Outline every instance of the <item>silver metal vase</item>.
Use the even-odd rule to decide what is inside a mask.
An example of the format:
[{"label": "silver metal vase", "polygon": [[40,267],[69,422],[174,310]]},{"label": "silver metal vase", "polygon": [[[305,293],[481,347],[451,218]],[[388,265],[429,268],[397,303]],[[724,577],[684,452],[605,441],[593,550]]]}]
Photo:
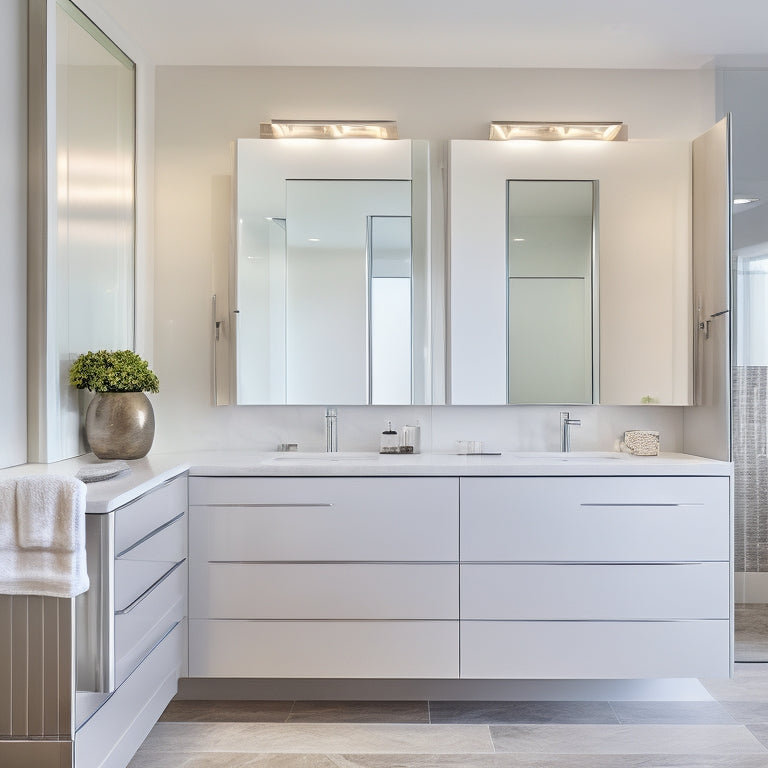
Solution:
[{"label": "silver metal vase", "polygon": [[86,412],[85,425],[86,438],[93,453],[100,459],[136,459],[144,457],[150,450],[154,436],[155,425],[153,408],[145,392],[106,392],[95,394]]}]

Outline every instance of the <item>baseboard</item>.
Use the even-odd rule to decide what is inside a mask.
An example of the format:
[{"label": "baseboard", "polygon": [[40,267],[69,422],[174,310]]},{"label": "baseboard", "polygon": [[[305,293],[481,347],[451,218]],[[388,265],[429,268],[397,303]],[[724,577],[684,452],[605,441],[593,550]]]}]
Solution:
[{"label": "baseboard", "polygon": [[711,697],[698,680],[691,678],[620,680],[469,680],[293,679],[203,678],[181,678],[176,698],[180,700],[365,700],[389,701],[393,700],[536,701],[621,701],[709,701]]}]

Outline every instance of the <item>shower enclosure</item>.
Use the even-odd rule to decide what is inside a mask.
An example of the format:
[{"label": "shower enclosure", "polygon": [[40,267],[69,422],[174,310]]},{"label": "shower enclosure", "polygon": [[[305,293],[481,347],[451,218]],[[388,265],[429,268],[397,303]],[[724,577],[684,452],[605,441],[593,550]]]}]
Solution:
[{"label": "shower enclosure", "polygon": [[733,171],[732,244],[733,334],[732,345],[732,450],[735,469],[735,508],[734,539],[736,626],[735,657],[737,661],[768,661],[768,465],[767,448],[768,426],[768,204],[768,152],[765,145],[768,122],[768,70],[756,68],[722,69],[718,74],[720,110],[732,113],[732,167]]}]

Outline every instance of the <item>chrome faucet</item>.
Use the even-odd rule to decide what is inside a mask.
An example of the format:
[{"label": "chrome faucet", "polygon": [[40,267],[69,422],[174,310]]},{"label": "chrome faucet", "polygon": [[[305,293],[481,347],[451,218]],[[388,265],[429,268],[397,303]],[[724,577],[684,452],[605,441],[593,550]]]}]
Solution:
[{"label": "chrome faucet", "polygon": [[337,416],[337,412],[336,408],[327,407],[325,415],[326,423],[326,452],[338,452]]},{"label": "chrome faucet", "polygon": [[575,426],[581,426],[581,419],[571,419],[569,411],[560,412],[560,426],[561,452],[570,452],[570,427]]}]

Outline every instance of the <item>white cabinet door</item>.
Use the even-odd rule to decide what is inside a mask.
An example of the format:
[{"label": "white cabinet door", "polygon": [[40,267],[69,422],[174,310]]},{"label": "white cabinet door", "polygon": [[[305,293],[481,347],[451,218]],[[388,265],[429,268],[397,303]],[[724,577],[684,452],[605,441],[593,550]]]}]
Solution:
[{"label": "white cabinet door", "polygon": [[652,564],[585,565],[577,564],[466,564],[461,566],[461,619],[511,620],[708,619],[728,619],[730,610],[729,563],[716,563],[660,565]]},{"label": "white cabinet door", "polygon": [[190,575],[190,615],[194,618],[246,619],[458,619],[458,564],[397,564],[387,563],[365,564],[265,564],[213,563],[196,565]]},{"label": "white cabinet door", "polygon": [[729,622],[725,620],[705,621],[631,622],[527,621],[515,622],[493,621],[462,621],[461,626],[461,677],[486,679],[501,678],[537,679],[570,678],[593,679],[616,678],[729,677]]},{"label": "white cabinet door", "polygon": [[192,502],[208,506],[191,506],[190,554],[194,561],[294,562],[299,561],[418,562],[441,561],[455,562],[458,558],[458,478],[192,478]]},{"label": "white cabinet door", "polygon": [[332,678],[456,678],[458,674],[458,621],[355,621],[351,622],[241,621],[190,620],[190,675],[205,677]]},{"label": "white cabinet door", "polygon": [[689,305],[690,236],[689,227],[691,170],[689,141],[597,142],[586,151],[583,142],[510,142],[451,140],[450,263],[450,387],[452,404],[495,405],[506,403],[507,366],[507,220],[505,182],[510,179],[599,180],[599,214],[596,232],[599,242],[600,302],[600,402],[620,405],[637,404],[648,394],[662,404],[689,405],[690,334]]},{"label": "white cabinet door", "polygon": [[730,544],[729,499],[729,479],[725,477],[553,477],[549,478],[461,478],[461,561],[564,561],[597,562],[728,561]]}]

